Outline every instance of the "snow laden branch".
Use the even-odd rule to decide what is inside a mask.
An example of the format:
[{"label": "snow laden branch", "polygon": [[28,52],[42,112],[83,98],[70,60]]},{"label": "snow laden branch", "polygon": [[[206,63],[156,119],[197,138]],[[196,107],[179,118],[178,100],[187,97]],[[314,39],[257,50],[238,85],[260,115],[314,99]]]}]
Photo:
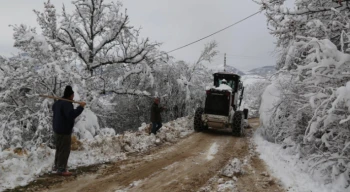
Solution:
[{"label": "snow laden branch", "polygon": [[[38,22],[43,30],[43,35],[50,45],[50,49],[54,52],[65,50],[75,53],[79,62],[80,75],[85,82],[86,93],[96,91],[102,94],[111,93],[116,93],[121,94],[120,89],[125,90],[131,89],[140,90],[137,88],[123,87],[124,80],[137,77],[144,78],[149,74],[150,66],[158,62],[162,62],[166,61],[165,54],[157,49],[158,43],[151,43],[149,39],[140,39],[140,30],[136,29],[129,25],[129,16],[122,9],[122,3],[111,3],[101,0],[77,0],[72,2],[75,8],[72,13],[68,13],[64,6],[62,16],[57,16],[54,6],[49,2],[43,4],[45,8],[43,12],[35,11],[38,18]],[[124,91],[123,94],[134,93],[129,91]],[[142,66],[143,70],[138,70],[138,66]]]},{"label": "snow laden branch", "polygon": [[209,42],[211,43],[206,44],[197,61],[193,66],[189,77],[188,78],[188,82],[191,82],[192,76],[192,74],[194,74],[197,68],[204,62],[211,62],[214,57],[218,54],[218,51],[216,50],[217,46],[217,42],[215,41]]},{"label": "snow laden branch", "polygon": [[125,90],[121,89],[122,90],[115,90],[109,91],[118,95],[128,95],[141,96],[145,96],[151,98],[153,98],[150,93],[146,91],[136,90],[129,89]]},{"label": "snow laden branch", "polygon": [[274,1],[264,0],[258,2],[266,12],[266,14],[268,21],[268,27],[271,32],[277,39],[277,45],[280,49],[281,55],[277,64],[277,68],[282,68],[286,60],[288,47],[296,40],[295,37],[300,36],[314,37],[318,39],[330,39],[334,44],[339,45],[341,40],[341,35],[342,31],[349,32],[349,26],[348,28],[350,10],[348,1],[334,1],[322,0],[318,1],[314,0],[306,1],[295,1],[295,8],[292,10],[284,6],[284,1]]},{"label": "snow laden branch", "polygon": [[307,15],[319,13],[329,11],[339,11],[337,12],[343,11],[348,8],[348,0],[347,2],[335,1],[320,1],[316,4],[311,4],[310,1],[300,1],[296,2],[298,9],[294,10],[287,8],[282,7],[283,3],[279,2],[281,1],[262,0],[261,2],[257,1],[254,1],[259,4],[265,9],[269,12],[276,12],[280,14],[297,16],[298,15]]},{"label": "snow laden branch", "polygon": [[68,14],[64,7],[63,8],[62,21],[57,33],[57,40],[58,40],[65,45],[69,46],[71,50],[78,54],[79,57],[91,73],[96,69],[106,65],[129,63],[132,64],[137,64],[146,60],[149,53],[157,48],[160,43],[153,43],[148,39],[140,39],[140,30],[135,29],[129,25],[129,17],[126,12],[122,12],[122,3],[107,3],[102,0],[77,0],[73,2],[75,9],[72,14]]}]

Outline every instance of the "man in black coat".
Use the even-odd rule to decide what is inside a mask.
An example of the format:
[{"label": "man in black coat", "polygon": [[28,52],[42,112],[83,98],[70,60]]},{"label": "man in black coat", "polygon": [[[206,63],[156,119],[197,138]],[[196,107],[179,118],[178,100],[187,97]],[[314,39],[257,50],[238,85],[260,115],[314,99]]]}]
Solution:
[{"label": "man in black coat", "polygon": [[160,99],[159,98],[155,98],[151,108],[151,118],[152,126],[151,133],[156,134],[158,130],[162,127],[162,123],[161,114],[160,114],[164,109],[164,108],[159,106]]},{"label": "man in black coat", "polygon": [[[73,174],[67,171],[67,167],[68,159],[70,154],[71,140],[71,135],[73,130],[75,118],[79,116],[83,111],[86,104],[85,102],[79,102],[80,106],[74,109],[72,103],[68,101],[59,100],[54,103],[52,108],[53,112],[53,129],[55,138],[56,148],[54,167],[53,171],[57,171],[57,174],[65,176],[69,176]],[[73,101],[74,93],[71,86],[66,86],[63,98]]]}]

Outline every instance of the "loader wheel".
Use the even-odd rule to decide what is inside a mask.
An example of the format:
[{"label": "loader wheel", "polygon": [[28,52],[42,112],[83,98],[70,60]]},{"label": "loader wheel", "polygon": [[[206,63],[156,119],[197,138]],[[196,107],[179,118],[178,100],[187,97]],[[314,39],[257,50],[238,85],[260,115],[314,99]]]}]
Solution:
[{"label": "loader wheel", "polygon": [[249,110],[245,108],[243,111],[244,117],[244,119],[248,119],[248,116]]},{"label": "loader wheel", "polygon": [[203,108],[199,107],[195,112],[194,121],[194,129],[197,133],[198,132],[202,131],[204,126],[203,125],[202,119],[202,115],[204,112]]},{"label": "loader wheel", "polygon": [[244,135],[243,118],[243,112],[241,111],[236,111],[233,117],[232,130],[232,135],[235,136],[239,136],[239,137]]}]

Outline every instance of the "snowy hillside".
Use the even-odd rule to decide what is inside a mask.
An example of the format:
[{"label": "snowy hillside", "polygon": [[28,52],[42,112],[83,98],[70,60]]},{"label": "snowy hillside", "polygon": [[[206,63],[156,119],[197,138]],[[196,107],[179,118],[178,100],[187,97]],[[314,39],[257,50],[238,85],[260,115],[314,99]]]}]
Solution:
[{"label": "snowy hillside", "polygon": [[[227,66],[225,68],[226,72],[230,73],[234,73],[242,76],[246,74],[242,71],[238,69],[237,68],[230,65],[226,65]],[[214,67],[209,67],[212,73],[220,72],[224,72],[224,66],[223,64],[221,65],[216,66],[213,68]]]},{"label": "snowy hillside", "polygon": [[[229,65],[228,64],[225,68],[227,73],[234,73],[239,75],[242,76],[243,80],[252,79],[259,79],[269,77],[275,73],[276,71],[275,66],[266,66],[255,68],[245,72],[233,66]],[[213,71],[211,72],[223,72],[224,70],[224,65],[219,65],[221,66],[217,66],[211,70]]]},{"label": "snowy hillside", "polygon": [[248,75],[243,75],[241,78],[241,79],[243,82],[244,87],[250,86],[251,85],[260,81],[266,80],[267,79],[263,76],[257,75],[246,74]]},{"label": "snowy hillside", "polygon": [[233,73],[243,76],[241,75],[245,75],[245,73],[238,69],[232,66],[228,65],[227,65],[225,69],[226,69],[226,72]]},{"label": "snowy hillside", "polygon": [[[265,66],[252,69],[248,71],[244,71],[237,68],[233,66],[228,65],[225,67],[226,71],[226,72],[231,73],[237,74],[241,76],[243,81],[249,80],[245,83],[251,84],[249,83],[255,81],[253,80],[258,80],[262,78],[268,78],[272,76],[276,71],[275,66]],[[213,67],[215,68],[211,68],[211,73],[220,72],[224,72],[224,65],[221,65],[217,66]]]},{"label": "snowy hillside", "polygon": [[248,71],[247,74],[256,75],[264,76],[268,76],[274,74],[276,71],[275,66],[263,66],[265,67],[261,67],[253,69]]}]

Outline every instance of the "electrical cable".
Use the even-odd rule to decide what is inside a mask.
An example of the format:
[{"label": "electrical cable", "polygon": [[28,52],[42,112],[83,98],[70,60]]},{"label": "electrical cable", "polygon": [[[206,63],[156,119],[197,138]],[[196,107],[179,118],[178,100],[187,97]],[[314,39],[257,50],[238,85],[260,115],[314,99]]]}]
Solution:
[{"label": "electrical cable", "polygon": [[244,18],[224,28],[211,34],[206,36],[202,38],[185,45],[180,47],[167,52],[166,53],[168,54],[172,52],[176,51],[191,45],[203,40],[214,35],[223,31],[240,23],[256,15],[261,12],[263,11],[261,10]]}]

